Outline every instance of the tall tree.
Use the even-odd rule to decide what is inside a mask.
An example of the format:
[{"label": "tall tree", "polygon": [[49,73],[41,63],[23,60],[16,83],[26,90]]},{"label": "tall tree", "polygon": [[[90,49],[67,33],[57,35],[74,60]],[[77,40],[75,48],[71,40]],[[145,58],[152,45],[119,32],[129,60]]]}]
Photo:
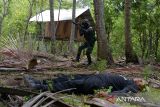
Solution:
[{"label": "tall tree", "polygon": [[[73,46],[75,34],[75,24],[72,23],[72,24],[71,28],[72,26],[71,31],[70,42],[69,47],[69,51],[71,55],[73,52]],[[75,22],[76,6],[76,0],[73,0],[73,4],[72,15],[72,21]]]},{"label": "tall tree", "polygon": [[49,1],[50,5],[50,21],[51,25],[50,29],[51,33],[51,53],[54,53],[55,52],[54,48],[55,34],[55,29],[54,16],[54,0],[51,0]]},{"label": "tall tree", "polygon": [[32,11],[35,0],[28,0],[29,4],[29,11],[28,9],[29,14],[27,18],[27,19],[24,32],[24,37],[23,40],[24,38],[23,42],[23,46],[24,48],[26,38],[28,31],[29,21],[31,17],[33,12]]},{"label": "tall tree", "polygon": [[77,6],[83,8],[87,6],[90,6],[90,0],[77,0]]},{"label": "tall tree", "polygon": [[131,29],[130,25],[131,27],[130,20],[131,16],[130,18],[131,11],[130,13],[131,9],[131,0],[125,0],[125,49],[126,63],[131,63],[129,62],[138,63],[138,58],[136,54],[134,53],[132,45],[131,34]]},{"label": "tall tree", "polygon": [[2,1],[2,4],[0,6],[1,13],[0,14],[0,35],[1,37],[2,25],[3,21],[6,16],[8,15],[8,11],[10,2],[10,0],[2,0],[1,2],[0,0],[0,4]]},{"label": "tall tree", "polygon": [[104,5],[103,0],[93,0],[94,4],[95,17],[96,21],[96,25],[97,39],[98,46],[97,55],[98,59],[106,59],[108,63],[108,64],[112,64],[114,63],[112,55],[110,49],[107,39],[105,28],[104,13]]}]

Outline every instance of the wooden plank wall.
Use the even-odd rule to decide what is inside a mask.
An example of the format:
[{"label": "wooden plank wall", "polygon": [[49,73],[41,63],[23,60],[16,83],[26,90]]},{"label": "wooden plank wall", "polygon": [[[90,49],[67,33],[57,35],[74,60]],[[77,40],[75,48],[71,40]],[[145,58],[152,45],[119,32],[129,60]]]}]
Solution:
[{"label": "wooden plank wall", "polygon": [[[70,39],[71,31],[71,26],[72,22],[70,20],[68,21],[62,21],[56,22],[57,29],[56,30],[56,39],[59,40],[69,40]],[[50,22],[46,22],[45,29],[45,33],[44,37],[46,38],[50,38],[51,37]],[[83,40],[82,36],[81,38],[79,32],[79,28],[80,27],[76,26],[75,37],[75,41],[83,41]]]},{"label": "wooden plank wall", "polygon": [[[67,21],[62,21],[56,22],[55,26],[56,25],[57,25],[56,34],[56,39],[59,40],[67,40],[67,42],[70,38],[71,33],[71,29],[72,21],[70,20],[65,20]],[[95,28],[95,24],[90,12],[89,8],[87,11],[82,14],[77,18],[76,17],[76,22],[80,22],[81,20],[85,18],[89,19],[90,23],[93,28]],[[51,38],[50,22],[46,22],[45,29],[45,33],[44,38],[48,38],[47,39]],[[80,27],[76,26],[75,35],[75,41],[84,41],[83,37],[81,37],[79,31]],[[58,22],[58,26],[57,24]]]}]

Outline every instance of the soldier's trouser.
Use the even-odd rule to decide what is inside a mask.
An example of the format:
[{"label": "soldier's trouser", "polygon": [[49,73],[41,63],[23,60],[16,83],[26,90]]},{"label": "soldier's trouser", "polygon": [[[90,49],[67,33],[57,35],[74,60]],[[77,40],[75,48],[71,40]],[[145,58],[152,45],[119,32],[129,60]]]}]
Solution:
[{"label": "soldier's trouser", "polygon": [[86,53],[87,58],[88,60],[88,64],[91,64],[92,63],[90,53],[91,55],[94,45],[95,44],[91,45],[90,44],[86,42],[79,47],[77,55],[76,60],[79,61],[82,50],[85,50],[83,49],[87,48]]},{"label": "soldier's trouser", "polygon": [[87,75],[83,74],[85,75],[76,74],[78,75],[69,75],[71,76],[66,75],[59,77],[58,78],[53,80],[53,85],[52,85],[54,90],[53,92],[61,91],[63,90],[70,89],[74,89],[70,91],[67,91],[67,93],[84,94],[93,94],[95,90],[99,89],[104,88],[105,84],[104,85],[103,79],[102,79],[98,76],[93,74]]},{"label": "soldier's trouser", "polygon": [[77,74],[79,75],[63,75],[55,79],[53,79],[53,85],[52,85],[54,90],[52,91],[55,92],[64,90],[69,89],[75,88],[73,90],[69,91],[66,92],[68,93],[73,92],[78,94],[83,93],[85,93],[85,90],[83,88],[85,80],[91,76],[92,75],[87,75],[83,74],[85,75],[81,74]]}]

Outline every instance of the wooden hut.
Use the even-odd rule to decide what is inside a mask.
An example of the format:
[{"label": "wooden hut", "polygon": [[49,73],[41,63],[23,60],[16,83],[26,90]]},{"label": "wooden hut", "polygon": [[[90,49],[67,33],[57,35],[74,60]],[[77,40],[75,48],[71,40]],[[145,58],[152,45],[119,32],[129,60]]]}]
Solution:
[{"label": "wooden hut", "polygon": [[[59,13],[59,10],[54,10],[54,17],[56,32],[56,40],[69,40],[71,33],[72,17],[72,9],[65,10],[67,9],[61,9]],[[51,39],[50,18],[50,10],[47,10],[43,12],[38,14],[30,19],[30,21],[44,23],[45,25],[45,32],[40,36],[43,37],[45,39]],[[91,15],[90,10],[89,8],[85,8],[81,9],[76,9],[76,22],[78,22],[85,18],[89,19],[91,26],[95,26],[93,19]],[[81,41],[82,39],[82,37],[80,37],[79,30],[80,27],[76,26],[75,35],[75,40],[77,41]]]}]

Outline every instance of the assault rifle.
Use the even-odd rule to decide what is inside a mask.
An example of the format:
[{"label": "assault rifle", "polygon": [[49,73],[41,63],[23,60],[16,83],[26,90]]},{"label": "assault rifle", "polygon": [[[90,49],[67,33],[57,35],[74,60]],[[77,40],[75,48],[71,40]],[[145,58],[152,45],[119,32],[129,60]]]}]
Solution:
[{"label": "assault rifle", "polygon": [[73,20],[72,23],[76,25],[82,27],[80,28],[84,28],[84,26],[82,24],[74,22]]}]

